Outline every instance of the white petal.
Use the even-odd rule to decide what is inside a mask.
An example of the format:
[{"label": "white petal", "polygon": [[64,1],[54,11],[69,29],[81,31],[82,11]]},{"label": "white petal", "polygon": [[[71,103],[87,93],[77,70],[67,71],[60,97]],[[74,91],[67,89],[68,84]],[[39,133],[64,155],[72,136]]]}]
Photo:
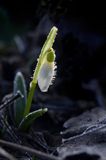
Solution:
[{"label": "white petal", "polygon": [[54,76],[55,71],[54,70],[54,62],[50,63],[46,62],[42,65],[42,67],[38,76],[38,83],[39,87],[42,92],[47,92],[50,85],[51,85],[52,79]]}]

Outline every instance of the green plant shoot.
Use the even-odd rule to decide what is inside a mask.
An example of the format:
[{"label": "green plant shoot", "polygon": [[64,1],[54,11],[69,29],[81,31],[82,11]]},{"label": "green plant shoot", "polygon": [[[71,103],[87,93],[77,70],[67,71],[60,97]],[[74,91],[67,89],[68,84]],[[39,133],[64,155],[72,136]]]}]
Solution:
[{"label": "green plant shoot", "polygon": [[46,111],[47,113],[47,108],[41,109],[31,112],[30,111],[32,100],[37,83],[38,83],[39,87],[42,92],[47,92],[47,91],[49,87],[52,83],[52,81],[55,77],[56,72],[55,69],[56,68],[55,61],[55,52],[52,47],[57,33],[57,28],[55,27],[53,27],[50,32],[44,44],[39,57],[38,62],[33,75],[33,78],[30,84],[28,96],[27,98],[26,86],[24,78],[21,72],[18,72],[15,77],[14,84],[14,94],[19,90],[22,94],[24,98],[22,99],[16,100],[14,103],[14,115],[15,123],[18,127],[19,130],[23,131],[27,131],[30,127],[34,120],[40,116],[42,116]]},{"label": "green plant shoot", "polygon": [[[41,51],[38,61],[37,65],[34,72],[32,81],[31,81],[28,95],[26,107],[24,113],[24,118],[30,111],[32,100],[34,93],[38,80],[39,74],[45,62],[49,62],[52,61],[52,64],[54,63],[53,62],[55,58],[54,59],[55,55],[54,50],[52,48],[57,32],[58,29],[55,27],[53,27],[50,32],[47,38],[47,39],[44,44],[41,50]],[[53,66],[55,65],[53,65],[51,65]],[[52,57],[52,60],[51,59]],[[55,70],[55,67],[54,68]],[[55,72],[54,73],[55,75]]]}]

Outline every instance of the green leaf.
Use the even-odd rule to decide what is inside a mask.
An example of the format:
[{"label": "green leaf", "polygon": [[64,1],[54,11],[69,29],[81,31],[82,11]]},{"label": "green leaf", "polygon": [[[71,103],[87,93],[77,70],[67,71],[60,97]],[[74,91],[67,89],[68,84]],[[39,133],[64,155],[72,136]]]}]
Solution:
[{"label": "green leaf", "polygon": [[24,131],[24,132],[28,130],[35,119],[41,116],[46,112],[49,110],[46,108],[42,109],[40,109],[32,112],[30,113],[26,116],[25,117],[21,122],[19,126],[19,130]]},{"label": "green leaf", "polygon": [[21,72],[17,72],[17,73],[14,80],[14,94],[16,94],[18,90],[22,93],[23,97],[23,98],[15,100],[14,103],[14,116],[15,122],[17,126],[19,125],[23,118],[24,111],[26,106],[27,94],[25,81],[23,76]]}]

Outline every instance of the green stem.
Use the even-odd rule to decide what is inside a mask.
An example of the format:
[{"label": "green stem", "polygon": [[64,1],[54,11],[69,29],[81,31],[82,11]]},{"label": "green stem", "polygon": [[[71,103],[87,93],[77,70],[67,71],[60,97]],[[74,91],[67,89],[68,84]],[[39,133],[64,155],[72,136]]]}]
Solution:
[{"label": "green stem", "polygon": [[26,105],[24,113],[24,118],[30,111],[31,106],[34,93],[37,83],[37,80],[38,74],[40,70],[41,64],[41,59],[38,63],[34,73],[35,73],[35,77],[34,75],[35,79],[33,77],[33,79],[30,86],[28,96]]},{"label": "green stem", "polygon": [[24,118],[30,111],[31,106],[34,93],[37,83],[33,83],[32,81],[32,83],[29,90],[27,101],[24,113]]}]

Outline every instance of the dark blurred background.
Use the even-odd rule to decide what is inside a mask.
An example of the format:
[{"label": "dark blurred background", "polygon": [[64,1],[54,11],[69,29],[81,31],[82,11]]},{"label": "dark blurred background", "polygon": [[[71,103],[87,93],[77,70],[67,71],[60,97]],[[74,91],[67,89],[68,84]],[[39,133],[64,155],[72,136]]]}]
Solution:
[{"label": "dark blurred background", "polygon": [[1,0],[0,3],[0,77],[1,97],[5,94],[11,91],[12,83],[17,70],[21,70],[25,76],[28,83],[33,72],[32,71],[35,65],[35,61],[39,54],[42,45],[50,29],[53,25],[57,26],[59,30],[57,38],[54,47],[56,49],[57,61],[58,68],[56,81],[49,91],[52,94],[56,94],[60,96],[64,96],[68,97],[73,100],[85,100],[90,101],[94,100],[97,104],[102,106],[105,105],[106,83],[106,62],[105,58],[106,50],[106,21],[105,14],[106,16],[105,2],[101,1],[92,1],[60,0],[56,1],[52,0],[47,0],[13,1],[9,1]]}]

